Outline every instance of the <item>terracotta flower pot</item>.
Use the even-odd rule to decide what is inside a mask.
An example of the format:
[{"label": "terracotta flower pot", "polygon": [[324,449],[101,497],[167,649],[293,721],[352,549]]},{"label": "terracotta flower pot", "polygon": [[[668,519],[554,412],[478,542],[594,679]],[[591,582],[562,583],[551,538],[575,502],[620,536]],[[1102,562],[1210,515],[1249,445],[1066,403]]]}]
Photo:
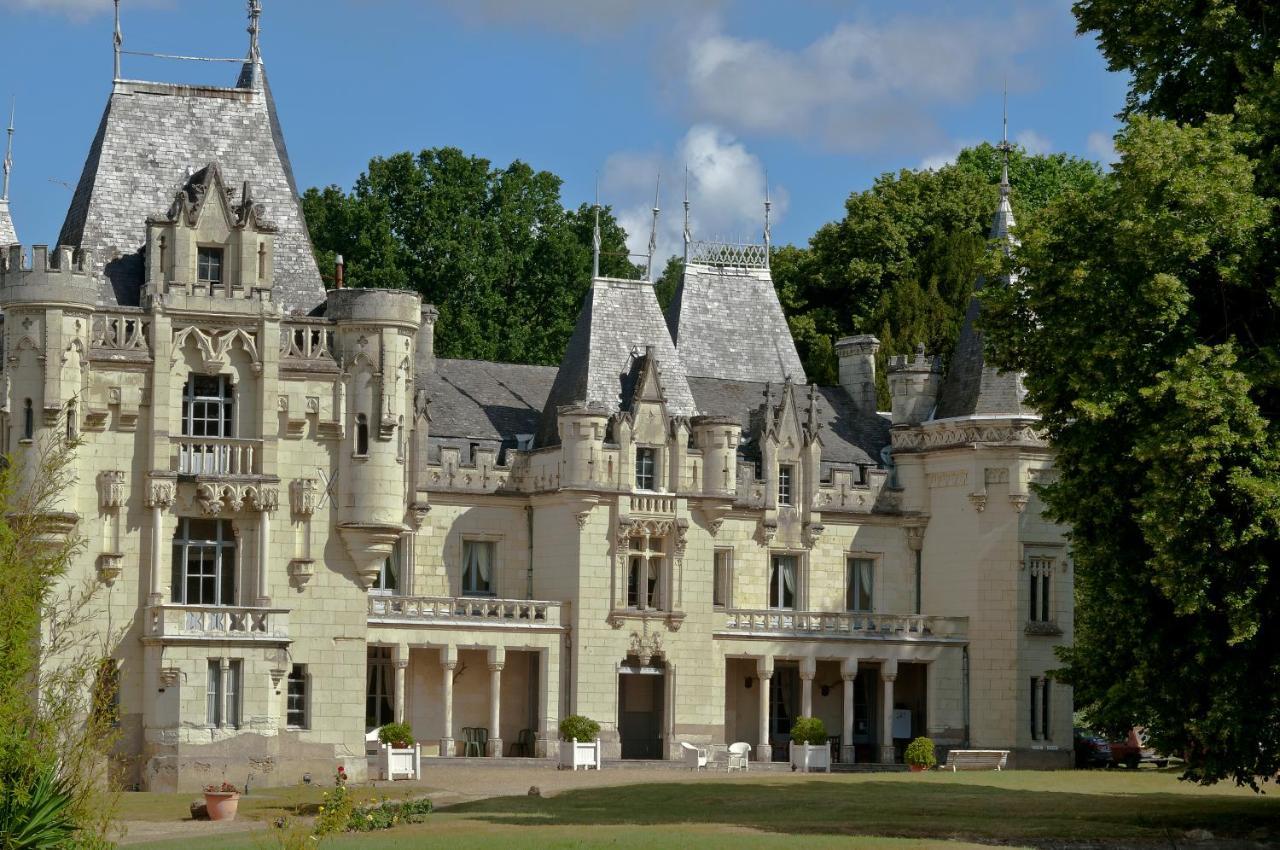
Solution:
[{"label": "terracotta flower pot", "polygon": [[204,792],[206,807],[210,820],[234,820],[237,813],[239,797],[239,792]]},{"label": "terracotta flower pot", "polygon": [[927,768],[923,765],[915,764],[910,764],[909,767],[911,772],[924,772]]}]

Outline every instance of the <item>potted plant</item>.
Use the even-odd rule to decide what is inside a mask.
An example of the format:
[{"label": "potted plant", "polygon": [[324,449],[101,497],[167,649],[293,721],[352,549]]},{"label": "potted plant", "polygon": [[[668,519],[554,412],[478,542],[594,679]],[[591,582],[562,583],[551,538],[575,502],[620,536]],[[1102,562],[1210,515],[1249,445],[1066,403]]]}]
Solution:
[{"label": "potted plant", "polygon": [[823,769],[829,772],[831,763],[827,732],[823,721],[816,717],[798,717],[792,727],[791,732],[792,745],[791,750],[791,763],[793,770]]},{"label": "potted plant", "polygon": [[210,820],[234,820],[238,809],[239,791],[237,787],[225,781],[217,785],[212,784],[204,787],[204,794],[206,810]]},{"label": "potted plant", "polygon": [[378,735],[379,739],[382,743],[390,745],[394,749],[409,749],[414,745],[415,741],[410,725],[404,723],[389,723],[380,728]]},{"label": "potted plant", "polygon": [[560,721],[559,730],[561,739],[559,768],[575,770],[579,767],[601,769],[601,752],[599,736],[600,724],[589,718],[578,715],[571,715]]},{"label": "potted plant", "polygon": [[921,772],[935,767],[937,763],[935,753],[934,743],[928,737],[916,737],[907,747],[904,754],[904,759],[912,772]]},{"label": "potted plant", "polygon": [[420,774],[420,752],[409,725],[401,722],[385,724],[377,733],[381,745],[379,756],[379,773],[383,779],[392,780],[399,778],[417,779]]}]

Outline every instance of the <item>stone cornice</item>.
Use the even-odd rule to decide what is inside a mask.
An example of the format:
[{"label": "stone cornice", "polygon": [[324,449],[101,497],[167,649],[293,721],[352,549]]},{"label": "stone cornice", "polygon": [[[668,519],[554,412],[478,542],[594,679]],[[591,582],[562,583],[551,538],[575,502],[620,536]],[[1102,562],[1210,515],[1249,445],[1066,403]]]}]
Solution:
[{"label": "stone cornice", "polygon": [[903,453],[930,451],[977,444],[1042,448],[1048,448],[1049,444],[1035,417],[965,417],[928,422],[918,426],[896,427],[891,430],[891,444],[894,451]]}]

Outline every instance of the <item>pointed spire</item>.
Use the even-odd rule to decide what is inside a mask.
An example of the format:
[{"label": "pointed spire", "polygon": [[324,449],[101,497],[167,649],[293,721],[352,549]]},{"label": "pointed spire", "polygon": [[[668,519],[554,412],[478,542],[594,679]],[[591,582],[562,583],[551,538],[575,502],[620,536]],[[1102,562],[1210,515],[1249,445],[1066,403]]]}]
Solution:
[{"label": "pointed spire", "polygon": [[117,81],[121,79],[121,54],[123,42],[120,19],[120,0],[114,0],[114,18],[115,22],[114,27],[113,44],[114,64],[113,81]]},{"label": "pointed spire", "polygon": [[0,194],[0,200],[9,201],[10,178],[13,162],[12,156],[13,148],[13,140],[15,131],[14,120],[16,108],[16,97],[11,103],[11,108],[9,124],[7,130],[7,138],[6,151],[3,161],[3,185]]},{"label": "pointed spire", "polygon": [[763,233],[765,257],[765,265],[767,269],[769,265],[771,242],[771,203],[769,189],[768,173],[766,168],[764,175],[765,190],[764,209],[764,228]]},{"label": "pointed spire", "polygon": [[600,256],[602,243],[600,225],[599,181],[597,173],[595,193],[594,214],[593,243],[593,255],[592,278],[594,280],[600,277]]},{"label": "pointed spire", "polygon": [[689,264],[690,248],[692,240],[691,234],[690,223],[689,180],[689,172],[687,163],[686,162],[684,176],[683,221],[684,261],[685,265]]},{"label": "pointed spire", "polygon": [[248,5],[250,24],[247,30],[250,36],[250,43],[248,61],[256,65],[261,61],[259,40],[260,30],[261,4],[260,0],[249,0]]},{"label": "pointed spire", "polygon": [[1014,148],[1008,139],[1007,79],[1003,94],[1002,121],[1002,140],[995,148],[1003,154],[1002,171],[999,187],[999,202],[990,233],[991,239],[1012,239],[1011,234],[1015,224],[1010,199],[1011,189],[1008,172],[1009,154]]},{"label": "pointed spire", "polygon": [[651,231],[648,246],[648,256],[646,270],[646,279],[649,283],[653,283],[653,261],[657,248],[657,232],[660,209],[659,204],[660,180],[660,171],[655,178],[655,193],[652,211],[652,220]]}]

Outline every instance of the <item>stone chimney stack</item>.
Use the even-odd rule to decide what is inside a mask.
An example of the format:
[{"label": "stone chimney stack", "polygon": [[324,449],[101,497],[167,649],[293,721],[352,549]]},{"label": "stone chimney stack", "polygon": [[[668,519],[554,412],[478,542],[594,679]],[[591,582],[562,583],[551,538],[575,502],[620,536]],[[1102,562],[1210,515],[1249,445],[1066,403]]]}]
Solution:
[{"label": "stone chimney stack", "polygon": [[[908,355],[890,357],[888,368],[888,379],[892,404],[891,423],[896,426],[902,424],[915,425],[925,421],[934,410],[942,376],[941,358],[926,355],[923,343],[919,343],[914,359]],[[843,380],[843,364],[842,360],[842,384]]]},{"label": "stone chimney stack", "polygon": [[849,395],[856,407],[863,412],[875,413],[877,408],[876,377],[876,369],[875,360],[881,343],[874,335],[864,334],[840,339],[836,344],[836,351],[839,362],[839,382]]}]

